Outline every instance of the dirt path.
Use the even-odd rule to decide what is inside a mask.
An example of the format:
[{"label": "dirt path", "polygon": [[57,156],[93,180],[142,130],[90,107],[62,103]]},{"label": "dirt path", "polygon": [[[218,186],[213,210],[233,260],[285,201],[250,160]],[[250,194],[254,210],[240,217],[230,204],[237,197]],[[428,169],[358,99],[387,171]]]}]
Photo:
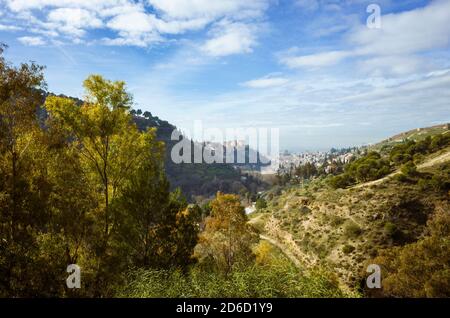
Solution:
[{"label": "dirt path", "polygon": [[[446,153],[431,159],[421,164],[417,165],[417,169],[421,169],[433,166],[434,165],[448,161],[450,161],[450,152],[446,152]],[[379,184],[398,174],[401,174],[399,170],[396,171],[380,179],[360,184],[357,185],[350,188],[351,189],[366,187]]]},{"label": "dirt path", "polygon": [[448,152],[441,155],[431,159],[423,163],[418,165],[418,169],[421,169],[433,166],[437,164],[443,163],[447,161],[450,161],[450,152]]}]

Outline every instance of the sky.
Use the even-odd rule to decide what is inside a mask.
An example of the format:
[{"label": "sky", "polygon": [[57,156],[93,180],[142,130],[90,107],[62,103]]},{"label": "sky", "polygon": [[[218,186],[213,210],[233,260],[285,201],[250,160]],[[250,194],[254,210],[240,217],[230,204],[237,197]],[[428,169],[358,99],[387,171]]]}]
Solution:
[{"label": "sky", "polygon": [[292,151],[311,151],[373,143],[405,130],[450,122],[450,0],[380,0],[374,1],[356,0],[107,0],[0,0],[0,40],[9,46],[5,57],[14,63],[33,61],[46,66],[45,73],[49,91],[83,98],[82,82],[90,74],[100,74],[111,80],[124,80],[134,97],[135,107],[169,121],[183,130],[192,130],[196,121],[201,120],[204,128],[278,128],[280,132],[280,148]]}]

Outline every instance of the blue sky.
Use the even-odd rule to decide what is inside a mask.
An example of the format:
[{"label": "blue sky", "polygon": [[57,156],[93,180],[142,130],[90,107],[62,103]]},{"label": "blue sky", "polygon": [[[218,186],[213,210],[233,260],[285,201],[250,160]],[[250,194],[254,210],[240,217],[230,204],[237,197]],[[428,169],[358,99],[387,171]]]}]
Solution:
[{"label": "blue sky", "polygon": [[[294,151],[323,149],[371,143],[402,131],[450,121],[450,0],[421,1],[365,0],[142,0],[0,0],[0,41],[8,44],[7,58],[15,63],[33,60],[45,66],[49,91],[83,97],[82,80],[92,73],[99,73],[110,79],[126,80],[138,107],[171,122],[183,129],[192,129],[194,120],[202,120],[204,127],[230,128],[247,127],[280,128],[280,148]],[[367,7],[375,2],[381,10],[380,28],[369,28]]]}]

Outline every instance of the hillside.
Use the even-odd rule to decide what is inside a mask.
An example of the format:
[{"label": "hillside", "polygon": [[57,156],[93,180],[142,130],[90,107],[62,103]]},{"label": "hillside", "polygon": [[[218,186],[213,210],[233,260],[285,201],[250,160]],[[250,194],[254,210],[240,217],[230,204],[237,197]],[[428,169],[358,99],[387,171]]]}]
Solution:
[{"label": "hillside", "polygon": [[442,125],[437,125],[429,127],[419,128],[400,133],[382,141],[371,146],[369,148],[373,150],[379,151],[388,149],[397,144],[403,142],[407,140],[411,140],[418,141],[423,140],[429,136],[433,136],[444,132],[449,130],[449,124],[440,124]]},{"label": "hillside", "polygon": [[[240,170],[248,166],[245,164],[233,164],[219,163],[215,164],[197,163],[183,163],[177,164],[173,162],[170,156],[172,148],[178,141],[171,140],[171,134],[177,128],[173,125],[147,113],[147,117],[136,115],[133,117],[139,129],[143,131],[148,128],[152,127],[157,129],[157,138],[165,143],[166,154],[165,163],[165,169],[172,189],[180,188],[190,201],[201,201],[214,195],[219,191],[227,193],[244,194],[248,193],[253,196],[259,191],[264,189],[268,186],[259,179]],[[197,148],[203,150],[203,145],[198,143],[192,142],[192,149]],[[247,149],[246,154],[248,163],[249,151],[252,150]],[[257,163],[256,168],[260,167]]]},{"label": "hillside", "polygon": [[[189,201],[201,201],[215,195],[219,191],[229,193],[255,195],[257,192],[266,188],[267,184],[259,179],[250,174],[241,171],[241,167],[243,169],[249,168],[247,164],[207,164],[203,163],[189,164],[186,163],[176,164],[170,158],[171,149],[178,142],[171,140],[172,132],[178,128],[167,121],[153,115],[149,112],[145,112],[132,110],[133,119],[140,131],[145,131],[149,128],[156,128],[157,139],[164,142],[165,146],[165,170],[172,189],[180,188]],[[61,95],[57,95],[41,90],[42,98],[42,105],[48,96],[56,96],[69,98],[75,101],[76,105],[82,105],[83,101],[77,98]],[[45,109],[40,109],[40,115],[43,119],[46,117]],[[192,147],[202,148],[201,144],[192,142]],[[247,149],[246,154],[247,161],[251,150]],[[254,168],[258,170],[260,165],[256,164]]]},{"label": "hillside", "polygon": [[[417,172],[406,178],[404,168],[396,170],[384,177],[367,182],[363,182],[341,189],[332,188],[329,184],[330,177],[313,179],[307,186],[292,185],[266,192],[263,196],[267,202],[267,208],[253,214],[250,223],[260,230],[263,235],[274,241],[289,253],[295,255],[302,264],[309,266],[318,264],[325,265],[337,273],[342,283],[351,289],[362,287],[366,275],[365,270],[368,261],[378,256],[382,250],[394,247],[401,247],[419,240],[427,233],[427,223],[435,213],[436,209],[443,209],[449,212],[450,158],[450,147],[448,146],[426,155],[417,164]],[[426,130],[429,137],[447,133],[440,127]],[[440,180],[439,186],[431,186],[432,180]],[[410,131],[407,136],[412,137]]]}]

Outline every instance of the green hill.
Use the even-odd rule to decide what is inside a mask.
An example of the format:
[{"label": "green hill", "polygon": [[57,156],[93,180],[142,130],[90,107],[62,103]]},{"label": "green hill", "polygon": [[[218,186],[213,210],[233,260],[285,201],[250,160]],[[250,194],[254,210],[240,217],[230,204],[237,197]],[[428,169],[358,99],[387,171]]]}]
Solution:
[{"label": "green hill", "polygon": [[[325,265],[338,274],[342,283],[352,290],[357,289],[364,291],[367,264],[387,251],[398,250],[413,244],[422,244],[422,240],[430,231],[429,223],[439,210],[444,210],[447,216],[450,211],[450,144],[447,138],[447,142],[438,149],[422,155],[416,167],[410,170],[392,165],[392,173],[381,178],[365,182],[360,180],[356,185],[336,189],[330,186],[330,177],[322,177],[314,179],[306,186],[294,185],[274,189],[263,194],[268,204],[267,208],[253,215],[250,222],[266,236],[275,241],[289,253],[295,255],[299,261],[307,266],[318,264]],[[447,135],[446,125],[423,129],[424,135],[418,131],[401,134],[409,139],[423,140],[428,137]],[[379,160],[384,160],[389,163],[389,153],[385,152]],[[450,248],[443,255],[450,258]],[[388,294],[392,296],[409,296],[405,294]],[[448,262],[444,271],[448,274]],[[443,293],[450,292],[445,286]],[[396,145],[407,144],[406,140]]]},{"label": "green hill", "polygon": [[[267,184],[250,174],[241,171],[240,167],[245,168],[246,165],[220,163],[216,164],[197,163],[193,164],[185,163],[177,164],[172,161],[170,157],[171,148],[178,142],[171,140],[171,133],[178,128],[167,121],[153,115],[149,112],[137,111],[133,110],[133,119],[139,129],[143,131],[149,128],[157,128],[157,138],[165,143],[166,154],[165,165],[166,173],[172,189],[180,188],[189,201],[202,201],[214,195],[219,191],[229,193],[255,195],[257,192],[266,188]],[[41,91],[43,103],[47,97],[55,94],[45,92]],[[68,97],[72,99],[79,105],[84,102],[78,98]],[[192,142],[192,147],[202,148],[201,144]],[[41,113],[41,117],[45,118],[45,112],[42,108]],[[58,95],[61,97],[67,97],[64,95]]]}]

